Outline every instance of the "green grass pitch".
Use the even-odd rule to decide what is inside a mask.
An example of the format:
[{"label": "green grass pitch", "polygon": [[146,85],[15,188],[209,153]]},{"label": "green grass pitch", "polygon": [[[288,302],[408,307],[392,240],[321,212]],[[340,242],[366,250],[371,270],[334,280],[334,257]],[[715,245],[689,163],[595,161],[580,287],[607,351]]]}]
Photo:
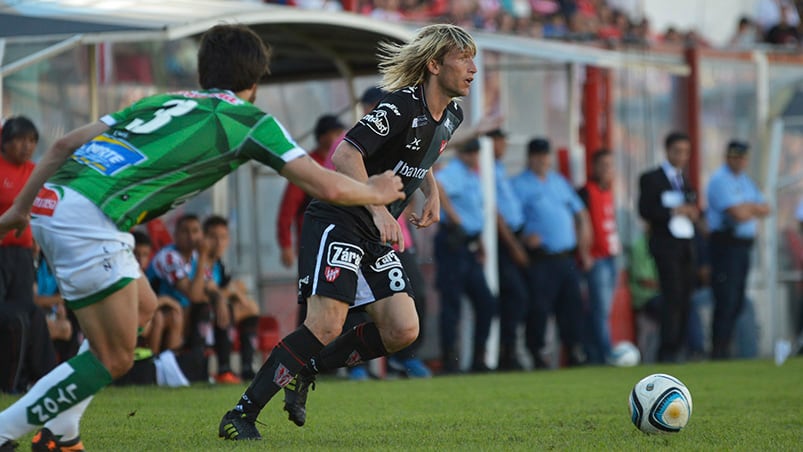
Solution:
[{"label": "green grass pitch", "polygon": [[[151,387],[106,388],[95,398],[82,422],[82,437],[88,451],[279,450],[522,450],[737,450],[764,451],[803,450],[803,358],[793,358],[780,368],[767,360],[699,363],[683,365],[655,365],[626,368],[592,367],[567,370],[439,377],[427,380],[401,380],[352,382],[331,378],[320,379],[316,391],[310,393],[307,425],[299,429],[285,418],[279,394],[262,413],[259,427],[265,439],[259,442],[225,442],[217,437],[218,422],[223,413],[235,403],[245,386],[218,386],[200,385],[179,389]],[[630,423],[627,398],[633,385],[646,374],[665,372],[682,380],[689,388],[693,398],[693,414],[687,427],[678,434],[644,435]],[[17,398],[0,395],[0,408],[10,405]],[[23,439],[21,450],[27,450],[31,434]]]}]

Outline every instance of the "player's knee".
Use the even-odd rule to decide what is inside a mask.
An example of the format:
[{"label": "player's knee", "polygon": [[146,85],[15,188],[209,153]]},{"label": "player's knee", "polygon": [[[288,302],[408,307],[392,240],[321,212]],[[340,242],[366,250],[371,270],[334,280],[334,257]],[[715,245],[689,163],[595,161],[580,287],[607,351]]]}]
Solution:
[{"label": "player's knee", "polygon": [[417,323],[410,322],[409,324],[401,325],[391,330],[387,335],[383,335],[383,341],[388,352],[393,353],[406,347],[417,339],[419,332],[419,327]]},{"label": "player's knee", "polygon": [[101,359],[102,362],[109,372],[113,379],[119,378],[126,374],[133,366],[134,360],[134,356],[133,351],[129,352],[124,352],[112,355]]},{"label": "player's knee", "polygon": [[309,330],[313,333],[320,342],[325,345],[328,344],[338,337],[342,331],[342,326],[331,324],[327,324],[320,322],[313,322],[307,323],[305,320],[305,324]]}]

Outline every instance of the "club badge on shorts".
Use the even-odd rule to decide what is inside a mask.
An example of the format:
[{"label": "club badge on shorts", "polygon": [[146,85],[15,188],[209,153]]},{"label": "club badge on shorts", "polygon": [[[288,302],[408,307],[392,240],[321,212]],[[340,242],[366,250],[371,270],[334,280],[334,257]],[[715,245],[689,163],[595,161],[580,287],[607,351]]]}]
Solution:
[{"label": "club badge on shorts", "polygon": [[338,277],[340,273],[340,268],[338,267],[334,267],[326,266],[324,273],[325,278],[327,282],[331,283],[335,281]]}]

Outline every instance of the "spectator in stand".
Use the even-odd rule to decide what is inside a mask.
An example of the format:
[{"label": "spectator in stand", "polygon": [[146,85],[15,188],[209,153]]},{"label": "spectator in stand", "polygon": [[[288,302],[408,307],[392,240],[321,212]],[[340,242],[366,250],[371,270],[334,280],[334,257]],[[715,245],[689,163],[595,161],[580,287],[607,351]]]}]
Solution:
[{"label": "spectator in stand", "polygon": [[[204,237],[209,243],[209,268],[195,270],[212,274],[206,289],[209,296],[219,308],[216,308],[215,342],[223,344],[228,348],[216,348],[219,362],[228,363],[231,349],[223,336],[230,337],[230,329],[236,329],[240,341],[241,379],[250,380],[254,378],[253,362],[255,353],[259,318],[259,308],[255,300],[249,296],[243,280],[233,280],[226,271],[222,261],[230,242],[228,222],[224,217],[213,215],[206,219],[203,224]],[[232,369],[221,369],[219,364],[219,375]]]},{"label": "spectator in stand", "polygon": [[526,269],[529,264],[529,259],[520,239],[524,228],[524,215],[522,206],[513,188],[502,161],[507,148],[506,132],[498,128],[487,133],[488,137],[492,138],[495,162],[494,168],[496,185],[497,207],[499,301],[500,338],[498,370],[519,370],[524,369],[518,358],[517,347],[518,331],[526,312],[529,297],[525,276]]},{"label": "spectator in stand", "polygon": [[467,296],[474,308],[474,327],[472,363],[469,369],[473,372],[486,372],[490,370],[485,363],[486,345],[490,330],[491,322],[496,310],[496,301],[490,291],[483,271],[484,249],[480,238],[483,226],[483,201],[478,171],[479,167],[479,142],[473,138],[460,147],[455,158],[450,161],[436,174],[442,211],[440,223],[434,244],[437,266],[436,285],[440,294],[440,329],[443,370],[447,373],[458,372],[460,368],[458,360],[457,335],[463,295]]},{"label": "spectator in stand", "polygon": [[620,42],[623,37],[626,30],[619,27],[617,22],[619,17],[623,17],[622,13],[609,7],[606,5],[601,5],[599,11],[599,27],[597,33],[597,37],[612,44]]},{"label": "spectator in stand", "polygon": [[[12,204],[33,170],[34,166],[31,160],[39,139],[38,130],[29,118],[22,116],[8,118],[2,126],[2,134],[0,140],[0,203],[0,213],[5,212]],[[34,273],[33,239],[30,227],[26,227],[21,234],[11,231],[0,238],[0,303],[5,304],[13,303],[17,306],[29,310],[34,308],[33,297]]]},{"label": "spectator in stand", "polygon": [[523,242],[528,251],[530,263],[527,272],[531,298],[526,321],[526,342],[537,368],[547,368],[548,364],[542,354],[546,339],[547,319],[554,313],[558,324],[561,342],[568,352],[569,365],[581,365],[587,361],[581,341],[582,307],[580,288],[580,274],[577,267],[576,256],[579,252],[583,272],[588,270],[591,264],[590,243],[591,235],[587,210],[576,192],[562,176],[552,169],[553,158],[549,141],[543,138],[535,138],[528,143],[528,168],[512,180],[514,191],[522,202],[524,214]]},{"label": "spectator in stand", "polygon": [[372,18],[379,20],[394,22],[400,22],[403,18],[401,7],[400,0],[373,0],[374,6],[370,14]]},{"label": "spectator in stand", "polygon": [[771,28],[783,22],[791,27],[797,27],[800,23],[800,18],[797,8],[791,0],[757,0],[756,5],[755,22],[763,33],[767,33]]},{"label": "spectator in stand", "polygon": [[734,140],[728,143],[726,151],[726,163],[712,175],[707,191],[708,203],[707,218],[711,233],[710,237],[711,283],[715,302],[712,332],[712,359],[726,359],[730,357],[730,349],[736,323],[745,303],[747,278],[749,270],[751,249],[757,233],[758,220],[769,215],[770,209],[763,196],[755,184],[746,173],[749,145],[745,142]]},{"label": "spectator in stand", "polygon": [[663,45],[676,46],[680,46],[684,45],[684,37],[674,26],[669,26],[663,36],[662,41]]},{"label": "spectator in stand", "polygon": [[[56,356],[49,336],[44,313],[34,304],[34,268],[33,239],[30,227],[26,227],[21,234],[11,231],[0,238],[0,343],[9,345],[0,348],[0,391],[16,393],[25,391],[29,383],[33,383],[56,365]],[[0,138],[0,214],[8,210],[33,171],[34,165],[30,160],[37,146],[39,137],[38,130],[31,120],[23,116],[15,116],[3,122]]]},{"label": "spectator in stand", "polygon": [[663,302],[661,306],[661,344],[659,354],[659,362],[678,362],[683,360],[688,326],[690,299],[695,279],[694,252],[694,223],[699,217],[696,194],[684,175],[691,153],[691,143],[688,135],[680,132],[670,132],[664,142],[667,158],[660,166],[641,174],[639,182],[640,191],[638,202],[639,215],[649,224],[649,247],[657,265]]},{"label": "spectator in stand", "polygon": [[569,30],[566,24],[566,20],[564,16],[560,14],[553,14],[547,18],[546,22],[543,27],[542,33],[544,38],[549,39],[563,39],[569,34]]},{"label": "spectator in stand", "polygon": [[766,33],[765,41],[770,44],[788,46],[797,46],[800,42],[800,34],[797,28],[799,24],[799,17],[797,24],[793,24],[790,18],[789,10],[794,10],[796,16],[797,12],[794,6],[782,5],[781,12],[780,21],[768,29]]},{"label": "spectator in stand", "polygon": [[[204,355],[206,347],[215,345],[212,325],[214,316],[206,291],[207,278],[204,272],[194,272],[193,268],[205,268],[209,265],[208,258],[209,243],[204,238],[200,221],[195,214],[185,214],[177,219],[174,232],[175,243],[162,248],[153,258],[146,273],[153,286],[157,287],[156,293],[159,297],[168,296],[176,300],[182,308],[184,319],[184,348],[181,361],[182,369],[190,381],[206,381],[208,377],[206,362]],[[236,377],[227,374],[222,376],[221,382],[236,381]]]},{"label": "spectator in stand", "polygon": [[[281,252],[281,261],[283,266],[289,268],[295,264],[298,248],[297,240],[300,236],[304,212],[311,199],[300,187],[288,182],[281,200],[277,217],[277,236]],[[309,155],[318,163],[323,165],[334,146],[341,138],[346,128],[335,115],[327,114],[319,117],[314,128],[314,133],[317,144],[315,148],[310,151]],[[293,244],[293,232],[295,232],[296,244]],[[304,321],[303,316],[298,322]]]},{"label": "spectator in stand", "polygon": [[43,254],[36,250],[37,255],[35,272],[36,278],[34,289],[34,303],[42,309],[46,316],[47,326],[56,354],[56,362],[60,363],[76,355],[81,341],[77,319],[69,315],[59,291],[56,280],[46,262]]},{"label": "spectator in stand", "polygon": [[748,49],[752,49],[755,45],[761,41],[761,37],[754,22],[748,16],[742,16],[739,21],[735,32],[730,40],[729,45],[732,48],[741,50]]},{"label": "spectator in stand", "polygon": [[294,4],[298,7],[302,9],[314,10],[337,11],[343,11],[343,6],[339,0],[294,0]]},{"label": "spectator in stand", "polygon": [[588,292],[588,312],[586,333],[586,348],[590,363],[601,364],[612,361],[612,350],[609,327],[609,320],[617,278],[616,257],[621,249],[616,222],[613,184],[615,175],[613,156],[609,150],[602,149],[595,152],[592,157],[592,177],[580,191],[580,196],[589,212],[592,234],[591,256],[593,260],[591,267],[585,274]]},{"label": "spectator in stand", "polygon": [[[142,337],[147,338],[146,342],[153,355],[158,355],[166,350],[179,351],[184,342],[183,334],[184,314],[181,306],[175,298],[167,295],[158,295],[157,300],[157,308],[149,324],[144,328]],[[152,256],[152,243],[149,236],[141,231],[132,231],[135,242],[133,251],[143,273],[147,272]],[[159,293],[159,287],[153,287],[155,292]]]}]

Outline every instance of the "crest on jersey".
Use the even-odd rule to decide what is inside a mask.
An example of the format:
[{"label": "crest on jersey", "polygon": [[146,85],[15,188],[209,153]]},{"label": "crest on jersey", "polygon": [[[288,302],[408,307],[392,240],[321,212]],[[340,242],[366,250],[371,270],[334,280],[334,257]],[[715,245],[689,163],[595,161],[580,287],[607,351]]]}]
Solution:
[{"label": "crest on jersey", "polygon": [[100,135],[82,146],[73,154],[72,159],[77,162],[90,168],[106,176],[113,176],[126,168],[140,163],[148,159],[146,156],[127,141],[107,135]]}]

